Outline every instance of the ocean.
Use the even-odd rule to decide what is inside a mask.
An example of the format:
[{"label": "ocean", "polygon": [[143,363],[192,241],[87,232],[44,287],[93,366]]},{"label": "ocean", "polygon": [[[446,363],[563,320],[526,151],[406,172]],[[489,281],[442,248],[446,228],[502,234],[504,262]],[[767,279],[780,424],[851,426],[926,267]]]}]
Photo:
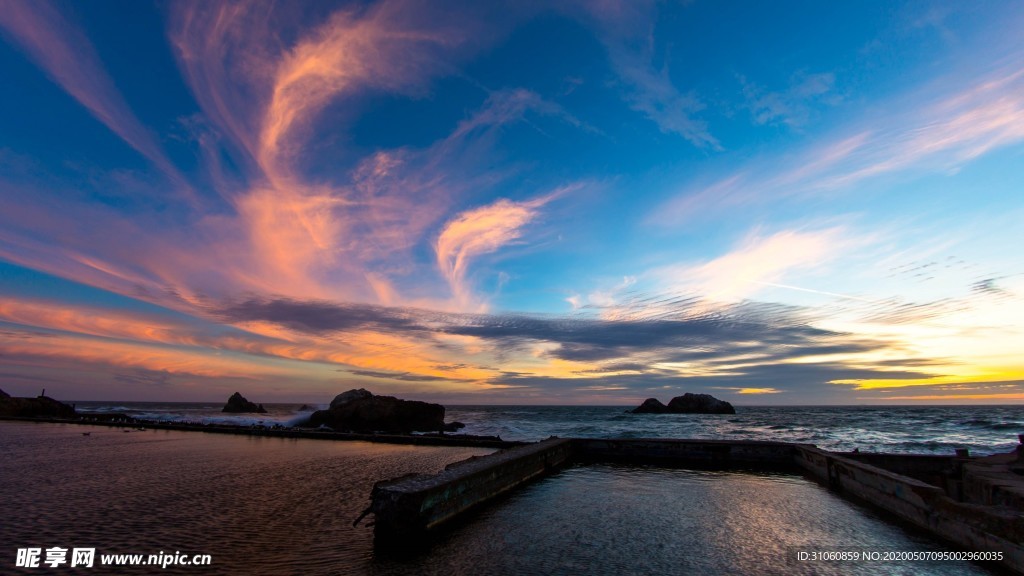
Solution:
[{"label": "ocean", "polygon": [[[447,406],[446,421],[462,421],[466,426],[460,433],[498,436],[506,440],[536,441],[551,437],[673,438],[767,440],[808,443],[833,451],[853,450],[903,453],[950,454],[957,448],[968,448],[974,455],[1009,451],[1018,444],[1017,434],[1024,434],[1024,406],[834,406],[778,407],[738,406],[736,415],[634,415],[626,412],[629,407],[537,406]],[[265,404],[268,414],[225,414],[220,411],[224,404],[204,403],[78,402],[77,407],[80,412],[117,412],[144,419],[251,425],[294,425],[319,406],[296,404]]]},{"label": "ocean", "polygon": [[[639,466],[579,465],[524,487],[443,534],[429,550],[403,558],[375,554],[370,523],[351,524],[367,506],[374,482],[411,473],[433,473],[458,460],[490,453],[490,449],[416,446],[210,434],[180,431],[0,421],[0,574],[350,574],[359,576],[584,574],[591,575],[650,574],[987,574],[985,565],[958,562],[922,563],[799,563],[793,558],[800,547],[839,547],[867,550],[940,551],[948,547],[913,529],[888,522],[871,509],[846,500],[801,476],[788,474],[681,470]],[[736,416],[632,415],[617,407],[450,406],[447,419],[465,422],[465,433],[501,436],[510,440],[536,440],[552,436],[671,437],[779,440],[814,443],[827,449],[945,454],[964,446],[979,454],[1011,450],[1024,430],[1024,407],[738,407]],[[273,426],[295,422],[309,411],[296,404],[271,404],[266,415],[226,415],[214,404],[78,402],[79,411],[118,412],[149,419]],[[18,549],[94,548],[96,566],[86,570],[62,567],[16,568]],[[211,556],[209,566],[101,566],[103,554],[175,557]]]}]

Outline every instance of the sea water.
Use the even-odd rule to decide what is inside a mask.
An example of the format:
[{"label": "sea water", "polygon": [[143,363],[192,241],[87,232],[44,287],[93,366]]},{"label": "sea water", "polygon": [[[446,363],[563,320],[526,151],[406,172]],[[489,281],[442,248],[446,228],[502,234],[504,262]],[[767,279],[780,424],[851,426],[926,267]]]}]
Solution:
[{"label": "sea water", "polygon": [[[466,423],[461,433],[498,436],[506,440],[535,441],[551,437],[676,438],[785,441],[814,444],[825,449],[839,451],[854,450],[906,453],[951,454],[956,448],[967,448],[977,455],[1009,451],[1018,443],[1017,434],[1024,434],[1024,406],[834,406],[778,407],[738,406],[736,415],[630,414],[625,406],[447,406],[446,420]],[[304,411],[301,404],[265,404],[268,414],[227,414],[220,412],[223,404],[82,402],[76,405],[80,412],[122,413],[143,419],[268,426],[297,424],[320,406],[309,405]]]},{"label": "sea water", "polygon": [[[928,563],[799,563],[794,555],[797,548],[830,547],[916,551],[944,549],[942,545],[914,531],[886,523],[869,510],[846,501],[814,483],[797,476],[596,465],[571,468],[530,485],[478,513],[443,535],[430,550],[404,559],[374,554],[370,526],[351,524],[368,505],[373,482],[414,472],[434,473],[453,461],[490,452],[484,449],[410,446],[43,423],[0,422],[0,573],[49,574],[347,574],[377,576],[481,574],[980,574],[984,568],[961,562]],[[95,548],[97,565],[90,569],[14,567],[18,548]],[[210,554],[211,566],[130,567],[100,567],[101,554]]]}]

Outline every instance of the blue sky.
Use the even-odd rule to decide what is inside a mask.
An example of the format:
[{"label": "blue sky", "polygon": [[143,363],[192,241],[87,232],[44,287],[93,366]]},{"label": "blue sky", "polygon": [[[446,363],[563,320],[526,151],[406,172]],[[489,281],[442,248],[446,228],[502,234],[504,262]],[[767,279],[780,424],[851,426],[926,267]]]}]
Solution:
[{"label": "blue sky", "polygon": [[757,3],[573,1],[548,3],[376,2],[72,2],[3,0],[0,12],[0,61],[7,84],[0,100],[0,388],[15,394],[49,393],[66,399],[219,400],[237,389],[260,401],[320,401],[350,387],[453,403],[620,404],[701,391],[741,404],[1021,403],[1024,399],[1024,284],[1023,233],[1024,51],[1018,40],[1024,9],[1012,2]]}]

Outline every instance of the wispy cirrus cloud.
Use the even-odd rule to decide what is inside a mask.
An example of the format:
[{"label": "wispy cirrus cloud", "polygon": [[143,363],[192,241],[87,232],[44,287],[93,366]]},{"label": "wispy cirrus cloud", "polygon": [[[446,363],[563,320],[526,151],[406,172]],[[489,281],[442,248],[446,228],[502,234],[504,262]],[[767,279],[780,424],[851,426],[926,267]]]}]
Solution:
[{"label": "wispy cirrus cloud", "polygon": [[892,175],[910,175],[937,171],[955,171],[967,163],[991,151],[1024,142],[1024,55],[1018,54],[990,72],[975,77],[965,88],[962,79],[931,87],[929,92],[885,108],[891,112],[868,119],[846,129],[844,133],[821,142],[790,158],[750,162],[716,181],[688,187],[652,212],[648,221],[663,225],[678,224],[706,212],[764,203],[774,200],[847,190],[869,179]]},{"label": "wispy cirrus cloud", "polygon": [[610,63],[623,85],[625,99],[631,107],[655,123],[662,132],[677,134],[699,148],[722,150],[721,145],[708,129],[707,123],[697,116],[706,106],[694,91],[680,90],[673,80],[667,64],[660,68],[655,67],[655,41],[653,30],[657,9],[656,2],[642,1],[605,0],[597,2],[580,2],[574,6],[575,10],[593,29],[606,50]]},{"label": "wispy cirrus cloud", "polygon": [[67,19],[50,0],[3,0],[0,4],[0,30],[17,44],[50,77],[100,121],[133,148],[151,161],[178,185],[179,191],[194,199],[184,177],[167,157],[156,137],[136,117],[107,73],[93,45],[79,27]]},{"label": "wispy cirrus cloud", "polygon": [[[272,7],[255,4],[220,5],[188,4],[180,5],[173,30],[185,75],[209,116],[240,145],[246,164],[255,168],[246,178],[252,185],[231,195],[250,248],[262,256],[248,268],[248,276],[262,279],[262,292],[340,300],[375,300],[388,303],[429,303],[440,306],[477,305],[464,278],[472,255],[500,248],[489,241],[459,241],[454,230],[443,232],[439,245],[452,266],[440,268],[454,294],[451,304],[435,296],[423,297],[423,281],[416,282],[420,297],[403,290],[401,278],[421,269],[409,253],[468,189],[501,181],[503,174],[459,174],[459,156],[476,153],[489,128],[524,120],[529,112],[581,125],[560,107],[525,89],[505,89],[492,92],[484,103],[444,137],[425,149],[402,148],[379,150],[358,160],[348,179],[314,180],[305,176],[307,142],[318,134],[317,118],[329,107],[371,93],[420,94],[433,77],[449,72],[452,60],[479,48],[495,26],[477,21],[470,10],[455,18],[440,17],[440,12],[399,0],[390,0],[360,9],[341,9],[282,50],[265,22],[276,13]],[[221,77],[233,63],[243,63],[248,77],[229,86]],[[509,203],[506,214],[530,220],[537,207],[527,201],[519,213]],[[456,216],[449,223],[459,229],[467,220]],[[445,251],[458,243],[461,257]],[[242,26],[249,31],[244,37],[234,34]]]},{"label": "wispy cirrus cloud", "polygon": [[[127,220],[115,206],[79,203],[51,181],[5,181],[10,203],[4,214],[0,256],[17,263],[188,312],[201,311],[206,300],[250,293],[324,299],[453,307],[466,302],[478,303],[467,290],[454,297],[443,273],[413,252],[417,247],[431,243],[438,228],[467,197],[502,183],[516,168],[483,168],[493,127],[546,117],[584,127],[561,107],[526,89],[497,89],[432,145],[350,152],[342,146],[326,155],[345,157],[352,167],[330,171],[331,177],[312,176],[308,163],[321,159],[323,150],[308,154],[323,130],[317,120],[335,106],[375,93],[423,96],[433,78],[452,73],[452,62],[485,46],[517,17],[498,23],[481,21],[473,9],[452,16],[439,9],[396,0],[357,9],[351,7],[311,16],[286,6],[258,2],[180,3],[171,7],[170,37],[183,74],[203,112],[190,120],[209,181],[227,203],[216,210],[185,216],[170,229],[160,213],[140,213]],[[158,153],[103,73],[83,33],[70,27],[66,38],[46,40],[70,24],[49,4],[14,3],[4,18],[29,18],[32,37],[25,40],[56,64],[69,86],[81,88],[82,98],[134,140],[142,150]],[[63,61],[73,50],[84,55],[75,68]],[[54,213],[49,207],[58,199],[70,209]],[[136,238],[129,247],[117,238]]]},{"label": "wispy cirrus cloud", "polygon": [[535,92],[522,88],[504,89],[490,92],[481,109],[459,124],[448,140],[453,141],[461,140],[475,131],[490,129],[524,120],[529,112],[538,115],[555,117],[576,127],[592,129],[583,125],[583,123],[558,104],[544,98]]},{"label": "wispy cirrus cloud", "polygon": [[273,367],[269,363],[257,364],[252,357],[238,357],[218,356],[214,351],[198,349],[185,350],[146,343],[95,338],[71,333],[67,334],[52,334],[45,337],[14,338],[2,337],[0,347],[7,361],[12,364],[51,367],[56,363],[66,367],[73,367],[79,364],[119,368],[137,368],[207,378],[243,376],[254,377],[276,374],[279,378],[292,372],[282,367]]},{"label": "wispy cirrus cloud", "polygon": [[[396,156],[381,152],[373,160],[373,169],[356,171],[359,181],[334,183],[310,180],[303,175],[300,153],[315,130],[314,121],[329,104],[367,90],[403,91],[420,85],[442,66],[441,49],[459,43],[455,29],[444,31],[405,12],[402,2],[382,2],[360,11],[339,9],[311,30],[303,33],[291,46],[282,47],[267,20],[281,16],[273,6],[254,3],[218,4],[193,3],[177,5],[173,35],[185,74],[206,114],[241,147],[234,152],[253,170],[245,176],[251,186],[230,195],[250,247],[262,255],[248,273],[262,278],[271,292],[351,299],[373,295],[372,280],[343,289],[333,278],[367,276],[359,254],[351,250],[359,221],[351,212],[370,199],[363,192],[380,190],[367,180],[378,180],[394,169]],[[234,63],[246,75],[242,79],[231,68]]]},{"label": "wispy cirrus cloud", "polygon": [[784,124],[792,128],[799,128],[809,121],[814,106],[821,104],[837,104],[841,99],[834,91],[835,77],[833,73],[826,72],[809,74],[805,72],[796,73],[787,88],[777,91],[770,91],[742,76],[739,78],[747,106],[756,124]]},{"label": "wispy cirrus cloud", "polygon": [[257,155],[264,172],[276,186],[286,188],[293,183],[283,178],[288,171],[283,162],[291,163],[299,149],[294,142],[325,107],[340,96],[358,90],[383,90],[389,92],[402,92],[420,84],[444,66],[441,56],[444,50],[461,44],[473,31],[434,21],[427,25],[407,12],[415,7],[405,2],[387,1],[373,5],[361,13],[339,10],[288,50],[274,66],[270,97],[262,117]]},{"label": "wispy cirrus cloud", "polygon": [[435,245],[438,266],[451,287],[456,300],[464,307],[472,307],[472,288],[466,281],[470,263],[479,256],[493,252],[523,236],[524,227],[537,217],[539,209],[556,197],[560,191],[527,201],[518,202],[502,199],[489,205],[462,212],[447,222],[439,235]]},{"label": "wispy cirrus cloud", "polygon": [[832,298],[858,300],[857,296],[846,295],[792,284],[793,278],[820,276],[837,262],[842,260],[855,250],[871,245],[873,236],[865,234],[856,235],[842,226],[789,229],[768,233],[758,228],[752,230],[722,254],[708,260],[686,261],[653,267],[624,278],[613,290],[591,293],[585,306],[579,296],[570,297],[575,310],[594,310],[603,318],[611,320],[650,320],[679,318],[679,313],[704,314],[752,300],[764,292],[779,289],[818,294]]},{"label": "wispy cirrus cloud", "polygon": [[662,268],[650,272],[662,286],[675,292],[688,292],[713,302],[737,302],[748,298],[766,287],[784,281],[788,274],[826,266],[851,248],[867,243],[865,238],[854,239],[843,228],[834,227],[817,230],[785,230],[766,236],[753,232],[730,252],[704,263],[676,265]]}]

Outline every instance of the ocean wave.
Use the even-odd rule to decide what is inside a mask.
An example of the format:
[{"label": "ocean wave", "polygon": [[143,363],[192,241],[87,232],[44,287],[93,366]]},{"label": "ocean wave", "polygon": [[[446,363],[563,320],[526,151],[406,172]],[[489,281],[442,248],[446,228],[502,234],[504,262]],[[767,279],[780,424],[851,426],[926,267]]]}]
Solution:
[{"label": "ocean wave", "polygon": [[[688,438],[701,439],[728,438],[808,443],[832,450],[863,450],[908,453],[951,453],[954,448],[967,447],[979,454],[1007,451],[1017,444],[1016,433],[1024,433],[1024,423],[1020,419],[1020,407],[930,407],[908,408],[820,407],[744,407],[728,417],[701,415],[650,416],[624,413],[625,407],[460,407],[447,409],[447,419],[466,423],[466,434],[497,435],[507,440],[537,441],[550,437]],[[296,426],[310,411],[299,411],[299,404],[264,405],[270,413],[257,415],[222,414],[219,404],[115,403],[83,403],[82,412],[124,413],[144,419],[252,426]]]}]

